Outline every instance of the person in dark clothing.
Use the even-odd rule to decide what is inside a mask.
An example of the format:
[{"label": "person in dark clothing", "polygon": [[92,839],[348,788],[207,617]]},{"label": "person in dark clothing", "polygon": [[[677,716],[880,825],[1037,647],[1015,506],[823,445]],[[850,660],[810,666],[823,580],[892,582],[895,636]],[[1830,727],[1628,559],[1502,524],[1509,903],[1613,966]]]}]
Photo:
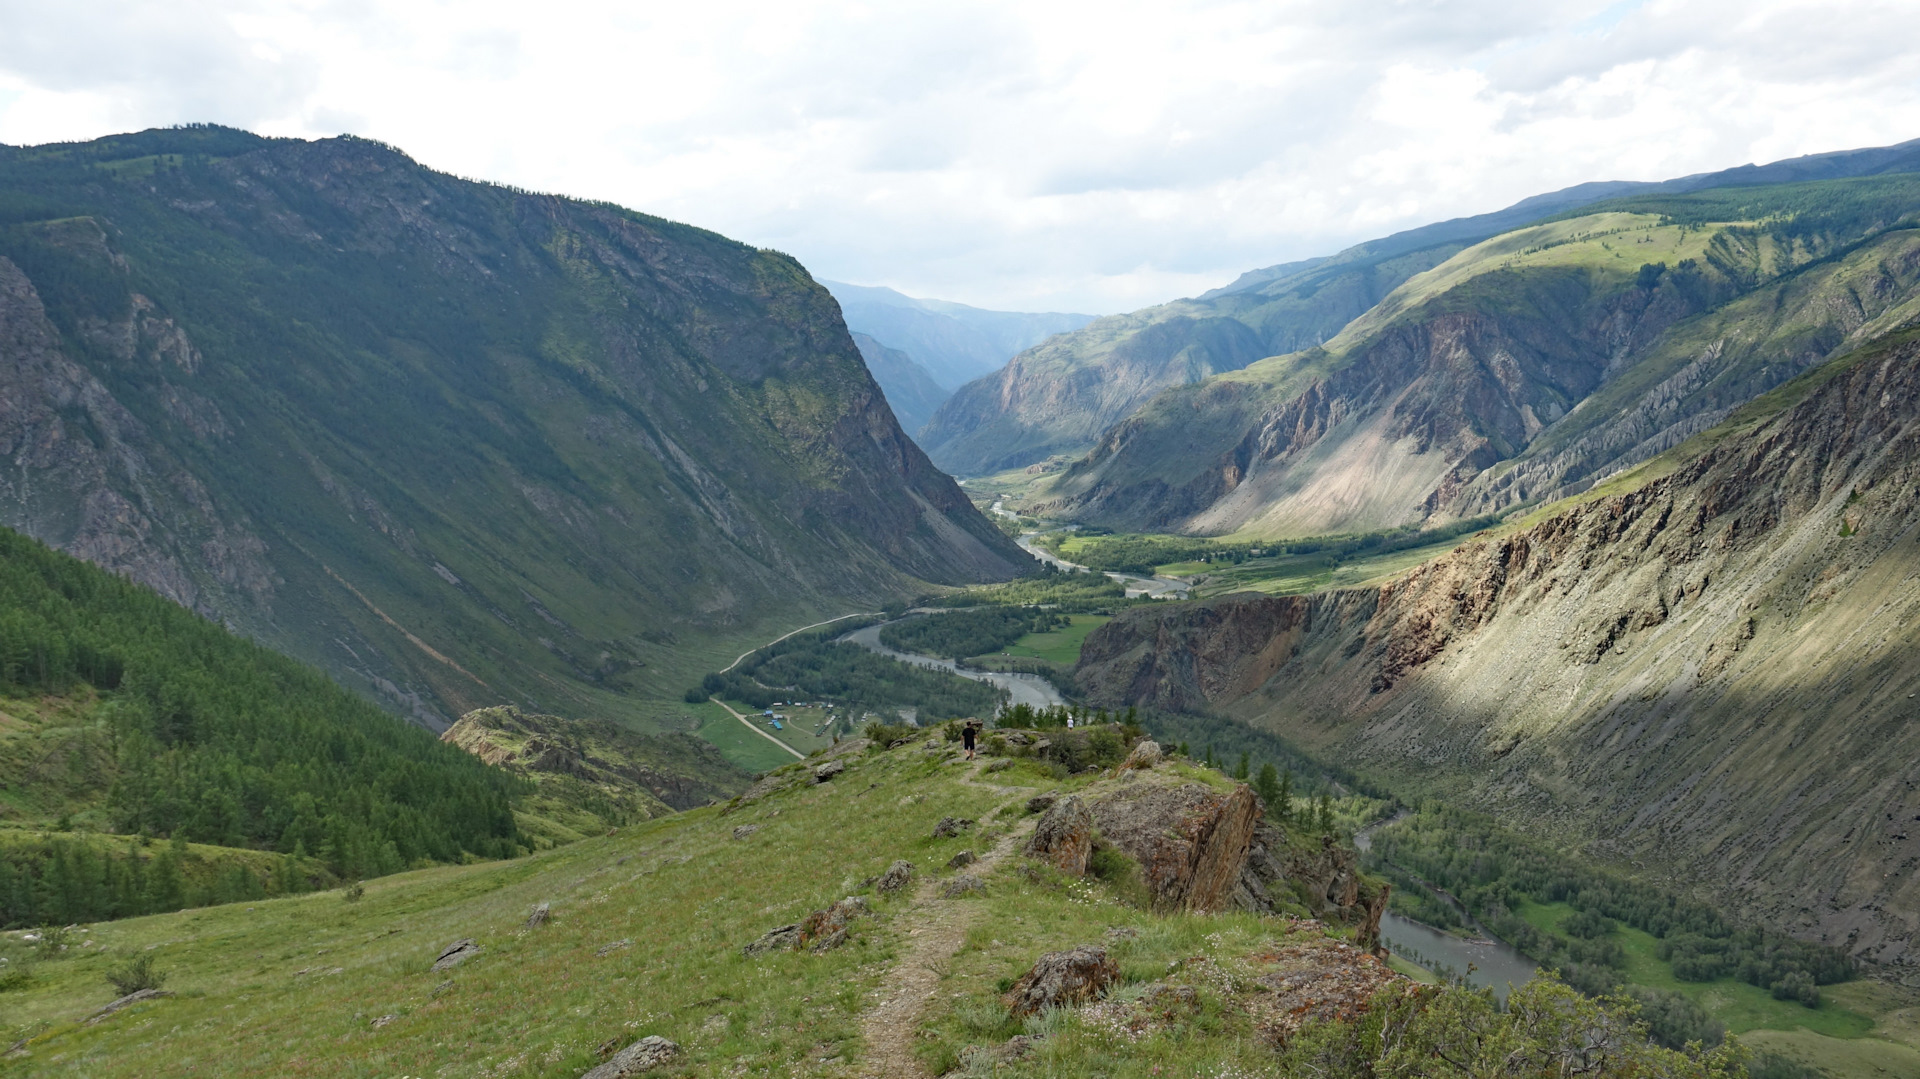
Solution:
[{"label": "person in dark clothing", "polygon": [[975,760],[976,732],[976,721],[967,721],[962,728],[962,739],[966,754],[966,760]]}]

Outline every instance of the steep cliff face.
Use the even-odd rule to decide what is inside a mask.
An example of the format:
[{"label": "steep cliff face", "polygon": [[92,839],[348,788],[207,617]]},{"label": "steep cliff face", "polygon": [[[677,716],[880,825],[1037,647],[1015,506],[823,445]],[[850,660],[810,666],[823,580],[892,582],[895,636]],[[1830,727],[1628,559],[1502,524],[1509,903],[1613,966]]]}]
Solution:
[{"label": "steep cliff face", "polygon": [[649,714],[635,699],[667,697],[735,641],[902,592],[917,582],[1004,579],[1031,564],[900,431],[825,292],[789,257],[609,206],[531,195],[432,173],[387,146],[348,138],[303,143],[202,128],[0,153],[0,437],[10,466],[0,485],[0,521],[137,578],[200,611],[328,668],[436,729],[473,707],[510,701],[561,714]]},{"label": "steep cliff face", "polygon": [[[1106,433],[1089,454],[1036,495],[1039,510],[1116,528],[1284,536],[1372,530],[1476,517],[1580,491],[1599,477],[1657,454],[1723,419],[1732,408],[1839,354],[1920,319],[1920,240],[1909,220],[1920,204],[1920,182],[1902,177],[1726,192],[1609,204],[1600,212],[1495,236],[1408,280],[1320,348],[1274,358],[1164,394]],[[1780,222],[1760,227],[1725,224],[1759,218]]]},{"label": "steep cliff face", "polygon": [[1778,926],[1891,964],[1913,963],[1920,924],[1920,646],[1920,345],[1903,340],[1856,354],[1795,383],[1630,479],[1514,533],[1475,542],[1378,589],[1281,598],[1245,597],[1126,614],[1089,636],[1076,677],[1104,702],[1222,710],[1406,785],[1463,800],[1556,840],[1579,839],[1594,853],[1722,896]]}]

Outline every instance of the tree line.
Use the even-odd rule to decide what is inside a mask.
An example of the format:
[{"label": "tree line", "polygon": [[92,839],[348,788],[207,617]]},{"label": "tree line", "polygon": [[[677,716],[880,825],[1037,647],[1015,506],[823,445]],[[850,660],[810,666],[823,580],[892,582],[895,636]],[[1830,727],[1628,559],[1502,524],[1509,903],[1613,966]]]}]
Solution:
[{"label": "tree line", "polygon": [[526,782],[440,742],[428,731],[397,720],[306,666],[230,633],[150,591],[8,530],[0,529],[0,694],[65,696],[90,701],[90,717],[105,726],[114,762],[105,808],[113,831],[315,857],[340,877],[371,877],[422,863],[511,856],[522,851],[511,802],[530,789]]}]

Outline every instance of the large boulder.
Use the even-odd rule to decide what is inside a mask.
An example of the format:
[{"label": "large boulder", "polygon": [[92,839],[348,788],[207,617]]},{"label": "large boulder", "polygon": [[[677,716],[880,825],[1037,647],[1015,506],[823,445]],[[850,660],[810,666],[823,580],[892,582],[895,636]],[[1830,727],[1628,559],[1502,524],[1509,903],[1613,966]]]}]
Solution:
[{"label": "large boulder", "polygon": [[1227,792],[1197,783],[1174,785],[1137,781],[1093,802],[1090,817],[1104,839],[1137,861],[1160,909],[1209,912],[1232,908],[1262,814],[1258,799],[1244,783]]},{"label": "large boulder", "polygon": [[1163,756],[1162,746],[1149,738],[1137,743],[1118,767],[1117,771],[1122,772],[1130,770],[1150,770],[1162,762]]},{"label": "large boulder", "polygon": [[1032,1015],[1045,1009],[1082,1003],[1099,997],[1121,977],[1118,965],[1101,947],[1085,945],[1065,951],[1045,953],[1014,985],[1002,1000],[1015,1018]]},{"label": "large boulder", "polygon": [[1026,849],[1027,853],[1043,860],[1060,870],[1075,876],[1084,876],[1091,852],[1095,828],[1095,819],[1085,800],[1077,794],[1058,799],[1038,822]]}]

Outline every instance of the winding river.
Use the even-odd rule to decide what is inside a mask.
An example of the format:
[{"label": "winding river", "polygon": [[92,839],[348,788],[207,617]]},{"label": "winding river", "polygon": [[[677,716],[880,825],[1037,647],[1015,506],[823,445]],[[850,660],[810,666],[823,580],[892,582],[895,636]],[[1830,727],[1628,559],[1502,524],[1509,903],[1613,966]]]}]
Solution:
[{"label": "winding river", "polygon": [[881,643],[879,636],[882,629],[905,619],[866,627],[839,637],[838,641],[852,643],[897,661],[956,674],[962,677],[989,683],[1008,692],[1011,703],[1043,708],[1066,704],[1065,700],[1051,683],[1040,675],[960,669],[952,660],[896,651]]},{"label": "winding river", "polygon": [[[1469,918],[1470,927],[1482,937],[1477,941],[1467,940],[1390,912],[1382,914],[1381,937],[1390,952],[1448,978],[1464,975],[1473,987],[1491,987],[1503,1005],[1510,989],[1527,983],[1539,972],[1536,963],[1522,953],[1495,937]],[[1401,818],[1396,817],[1366,827],[1354,835],[1354,846],[1363,853],[1370,848],[1372,831]]]}]

